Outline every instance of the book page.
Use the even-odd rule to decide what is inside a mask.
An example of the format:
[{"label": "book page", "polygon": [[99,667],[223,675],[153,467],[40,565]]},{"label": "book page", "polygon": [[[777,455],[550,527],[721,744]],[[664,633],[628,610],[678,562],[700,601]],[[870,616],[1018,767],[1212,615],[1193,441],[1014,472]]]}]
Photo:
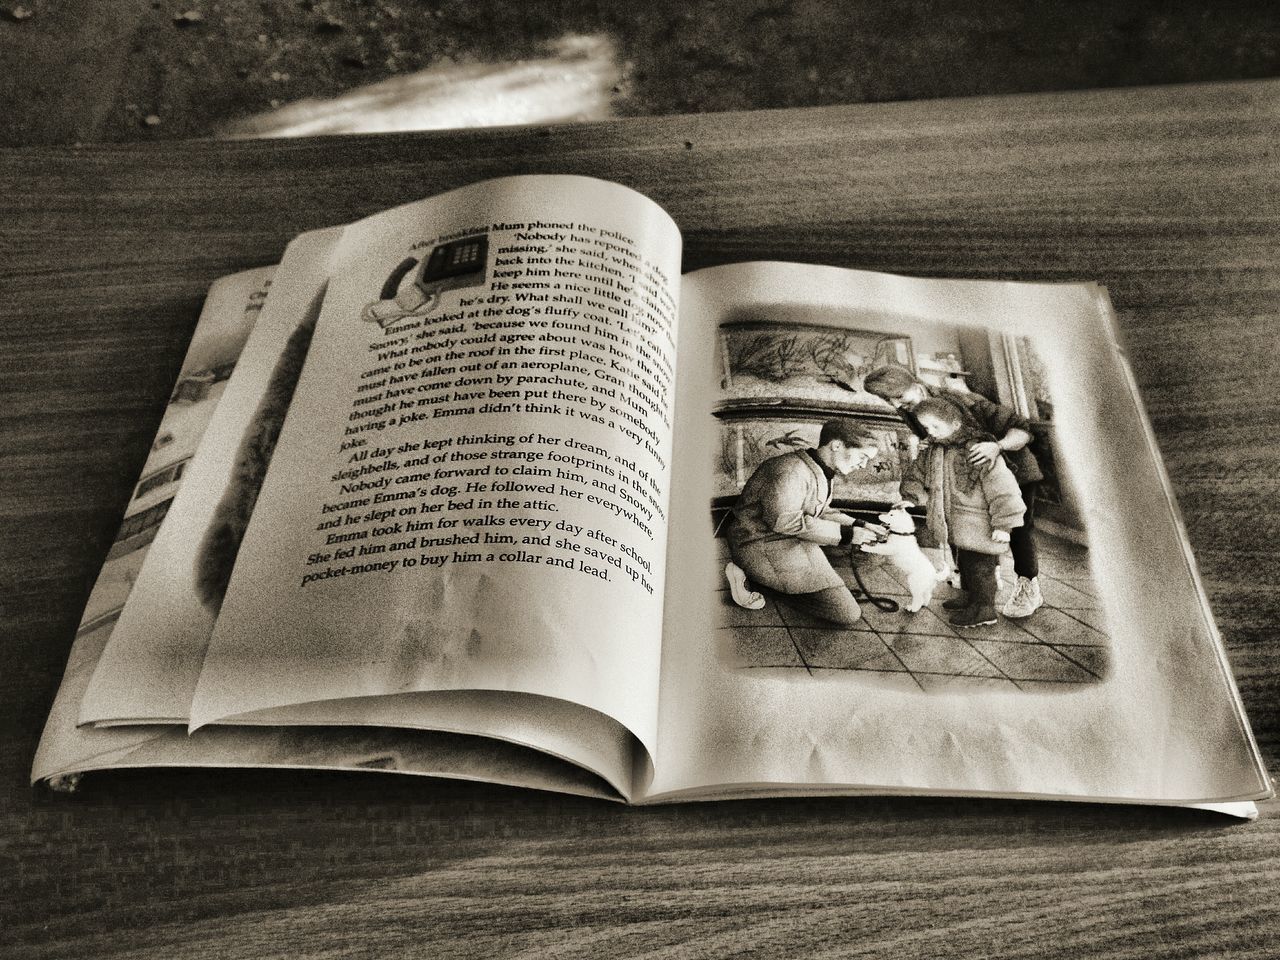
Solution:
[{"label": "book page", "polygon": [[[242,306],[236,284],[214,284],[202,316],[220,321],[229,314],[243,316],[241,324],[219,323],[182,370],[168,417],[181,417],[170,442],[155,453],[161,465],[141,478],[138,495],[165,505],[148,516],[152,541],[144,557],[139,553],[112,615],[117,619],[80,705],[79,721],[185,722],[217,610],[208,597],[209,584],[223,580],[234,556],[233,536],[208,537],[211,528],[229,533],[240,528],[252,505],[252,480],[264,468],[273,417],[259,414],[282,413],[313,326],[327,275],[327,257],[341,230],[307,233],[289,244],[276,277],[273,292],[249,315]],[[227,495],[233,488],[247,491],[241,496]]]},{"label": "book page", "polygon": [[[184,511],[208,509],[232,499],[230,485],[216,495],[174,506],[177,491],[202,471],[192,467],[193,452],[201,442],[223,399],[231,399],[216,429],[234,438],[245,434],[274,377],[269,376],[292,337],[251,337],[275,274],[278,290],[291,299],[299,295],[295,268],[323,247],[323,237],[309,237],[294,246],[280,275],[274,267],[247,271],[215,281],[206,298],[179,379],[124,520],[93,589],[33,763],[32,782],[50,780],[59,790],[73,787],[81,773],[112,768],[166,766],[259,766],[374,770],[464,778],[616,799],[630,786],[631,740],[621,726],[560,700],[518,705],[476,692],[406,696],[340,703],[327,711],[327,725],[308,716],[305,709],[281,711],[273,727],[207,728],[189,736],[185,727],[190,697],[213,623],[211,609],[182,600],[197,593],[193,586],[170,595],[151,593],[168,585],[152,576],[139,579],[139,569],[167,523],[182,524]],[[123,636],[113,658],[125,666],[125,681],[98,674],[100,692],[118,683],[118,702],[96,707],[105,717],[87,725],[76,722],[86,690],[124,610],[132,604],[151,615],[150,632]],[[159,570],[168,575],[185,573],[194,582],[193,546],[205,538],[189,538],[187,555]],[[181,712],[181,726],[164,723],[173,712]],[[277,324],[278,307],[267,318],[265,330]],[[253,339],[250,360],[240,363],[248,340]],[[378,724],[410,727],[414,730],[377,729]]]},{"label": "book page", "polygon": [[[1268,794],[1267,780],[1244,718],[1132,381],[1116,344],[1106,293],[1095,286],[920,280],[813,266],[768,263],[735,265],[691,274],[682,292],[680,405],[671,540],[659,742],[649,799],[825,792],[917,792],[1185,803],[1254,799]],[[851,531],[871,541],[841,545],[842,515],[875,526]]]},{"label": "book page", "polygon": [[369,218],[345,230],[312,347],[227,591],[192,704],[192,727],[292,705],[447,690],[508,691],[564,700],[614,718],[648,747],[655,737],[668,481],[679,235],[669,217],[648,200],[622,187],[579,177],[523,177],[483,183]]}]

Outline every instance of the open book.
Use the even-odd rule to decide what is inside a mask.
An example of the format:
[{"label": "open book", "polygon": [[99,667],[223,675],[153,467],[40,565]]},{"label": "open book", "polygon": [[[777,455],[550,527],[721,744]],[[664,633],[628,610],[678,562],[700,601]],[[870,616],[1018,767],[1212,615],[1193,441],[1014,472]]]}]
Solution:
[{"label": "open book", "polygon": [[147,766],[276,766],[367,769],[470,778],[637,802],[795,794],[928,793],[1233,806],[1271,795],[1147,423],[1118,345],[1106,292],[1096,285],[927,280],[800,264],[746,262],[680,275],[681,233],[663,209],[631,189],[584,177],[532,176],[488,181],[294,240],[279,267],[232,276],[213,286],[151,457],[87,610],[32,775],[66,787],[87,770]]}]

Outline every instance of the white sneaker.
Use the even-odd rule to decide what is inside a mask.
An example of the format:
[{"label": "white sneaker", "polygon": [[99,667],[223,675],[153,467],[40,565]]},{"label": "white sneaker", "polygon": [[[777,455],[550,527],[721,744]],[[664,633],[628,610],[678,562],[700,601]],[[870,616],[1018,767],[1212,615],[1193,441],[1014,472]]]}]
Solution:
[{"label": "white sneaker", "polygon": [[1043,599],[1037,578],[1018,577],[1013,593],[1002,609],[1002,613],[1008,618],[1017,619],[1028,617],[1043,605]]},{"label": "white sneaker", "polygon": [[746,579],[745,572],[731,560],[725,567],[725,574],[730,586],[730,590],[733,601],[739,606],[745,609],[752,610],[762,609],[766,603],[765,597],[758,592],[751,590]]}]

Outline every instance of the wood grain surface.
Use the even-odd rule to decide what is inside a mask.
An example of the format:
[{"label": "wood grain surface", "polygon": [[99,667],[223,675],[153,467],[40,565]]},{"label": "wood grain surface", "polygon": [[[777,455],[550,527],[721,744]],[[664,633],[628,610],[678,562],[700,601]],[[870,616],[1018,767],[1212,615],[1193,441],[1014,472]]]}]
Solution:
[{"label": "wood grain surface", "polygon": [[80,797],[52,797],[27,787],[27,770],[88,592],[147,451],[208,283],[223,273],[276,260],[290,236],[492,175],[572,171],[627,183],[662,202],[686,231],[685,269],[744,259],[793,259],[935,276],[1098,281],[1108,286],[1253,727],[1273,773],[1280,759],[1280,346],[1279,82],[1252,83],[631,120],[553,128],[307,140],[0,151],[0,955],[39,957],[493,956],[618,957],[1275,957],[1280,936],[1280,817],[1273,802],[1252,825],[1183,810],[923,798],[735,802],[641,810],[509,789],[385,776],[266,772],[129,772],[93,777]]}]

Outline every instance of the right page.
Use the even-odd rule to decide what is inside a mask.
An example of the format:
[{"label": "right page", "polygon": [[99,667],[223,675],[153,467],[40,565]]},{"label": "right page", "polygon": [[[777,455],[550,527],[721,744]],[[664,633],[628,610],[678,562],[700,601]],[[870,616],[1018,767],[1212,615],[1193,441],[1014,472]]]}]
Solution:
[{"label": "right page", "polygon": [[647,800],[805,792],[914,792],[1178,803],[1248,800],[1270,795],[1269,782],[1245,720],[1153,440],[1115,334],[1106,292],[1096,285],[924,280],[797,264],[755,262],[688,274],[682,288],[679,377],[658,748]]}]

